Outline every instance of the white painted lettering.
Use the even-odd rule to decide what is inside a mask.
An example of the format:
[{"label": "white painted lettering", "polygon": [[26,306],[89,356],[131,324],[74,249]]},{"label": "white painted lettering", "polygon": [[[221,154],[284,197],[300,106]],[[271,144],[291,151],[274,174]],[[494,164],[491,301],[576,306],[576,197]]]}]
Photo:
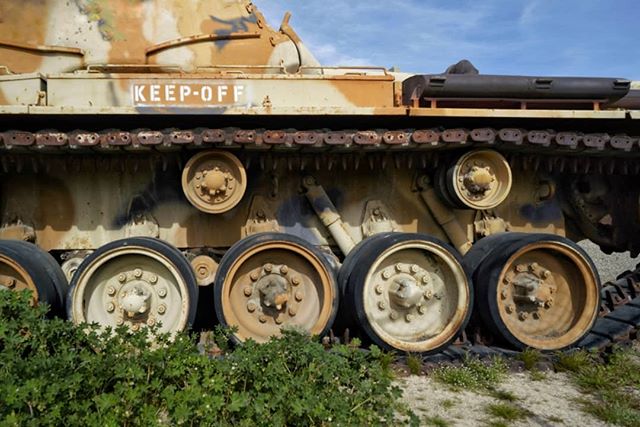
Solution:
[{"label": "white painted lettering", "polygon": [[244,86],[242,85],[235,85],[234,88],[234,103],[237,103],[241,95],[242,96],[244,93]]},{"label": "white painted lettering", "polygon": [[181,85],[180,88],[180,102],[184,102],[186,97],[190,95],[191,94],[191,90],[190,86],[185,85]]},{"label": "white painted lettering", "polygon": [[218,102],[222,102],[224,97],[227,95],[228,91],[228,86],[226,85],[221,85],[217,87]]},{"label": "white painted lettering", "polygon": [[155,102],[159,102],[160,100],[160,85],[151,85],[150,88],[150,101]]},{"label": "white painted lettering", "polygon": [[175,94],[175,85],[166,85],[165,88],[165,101],[176,101]]},{"label": "white painted lettering", "polygon": [[146,97],[145,99],[144,93],[145,85],[134,85],[134,102],[138,103],[139,102],[146,102]]},{"label": "white painted lettering", "polygon": [[203,102],[209,102],[212,100],[213,96],[213,92],[211,87],[209,86],[203,86],[201,90],[201,98]]}]

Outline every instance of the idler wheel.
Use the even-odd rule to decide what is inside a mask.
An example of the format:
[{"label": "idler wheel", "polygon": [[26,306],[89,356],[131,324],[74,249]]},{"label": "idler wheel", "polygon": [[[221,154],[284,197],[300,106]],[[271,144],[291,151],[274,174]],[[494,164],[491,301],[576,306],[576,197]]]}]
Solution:
[{"label": "idler wheel", "polygon": [[346,298],[355,312],[356,322],[373,343],[387,350],[427,353],[439,351],[451,343],[467,323],[471,311],[472,293],[471,282],[463,267],[461,258],[449,245],[427,235],[403,233],[390,233],[382,236],[374,236],[355,248],[345,260],[345,265],[352,271],[342,274],[346,281]]},{"label": "idler wheel", "polygon": [[464,154],[448,169],[443,169],[441,178],[444,182],[443,189],[446,193],[444,199],[449,201],[454,207],[469,208],[479,210],[492,209],[501,204],[508,197],[512,184],[512,175],[510,167],[506,159],[498,152],[491,150],[475,150]]},{"label": "idler wheel", "polygon": [[214,150],[198,153],[187,162],[182,174],[182,186],[184,193],[191,204],[201,211],[214,214],[222,213],[230,210],[240,202],[247,188],[247,182],[246,171],[237,157],[225,151]]},{"label": "idler wheel", "polygon": [[326,335],[334,320],[338,304],[338,291],[334,271],[324,255],[310,243],[298,237],[281,233],[261,233],[244,238],[231,247],[221,259],[216,276],[214,294],[216,315],[221,324],[238,327],[233,339],[238,343],[250,339],[263,343],[271,337],[280,335],[282,327],[291,326],[305,330],[314,335]]},{"label": "idler wheel", "polygon": [[160,324],[159,332],[174,332],[183,330],[192,324],[196,313],[197,299],[197,290],[196,279],[190,264],[180,251],[168,243],[155,239],[142,237],[117,240],[101,247],[85,259],[73,276],[68,299],[68,315],[76,324],[85,322],[90,323],[96,322],[102,325],[114,327],[124,325],[135,331],[142,327]]},{"label": "idler wheel", "polygon": [[[476,302],[482,322],[497,338],[518,349],[530,347],[541,350],[560,350],[576,344],[590,331],[597,317],[600,300],[600,284],[597,271],[588,255],[573,242],[561,236],[538,234],[507,233],[493,237],[494,244],[492,249],[487,252],[487,243],[469,253],[465,258],[478,265],[473,275],[476,286]],[[479,251],[485,252],[483,259],[477,263]]]},{"label": "idler wheel", "polygon": [[64,300],[68,285],[64,274],[55,259],[49,254],[32,243],[14,240],[1,240],[0,245],[0,289],[13,291],[32,290],[32,304],[41,302],[49,305],[53,313],[59,313],[64,308]]}]

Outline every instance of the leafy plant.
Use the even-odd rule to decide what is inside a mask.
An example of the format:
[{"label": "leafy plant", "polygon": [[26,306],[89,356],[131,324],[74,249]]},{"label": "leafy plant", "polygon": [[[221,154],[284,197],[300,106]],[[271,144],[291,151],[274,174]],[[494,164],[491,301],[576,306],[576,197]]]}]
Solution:
[{"label": "leafy plant", "polygon": [[[263,345],[250,341],[223,356],[207,357],[209,343],[201,355],[194,336],[178,334],[172,338],[146,329],[133,333],[124,328],[102,329],[96,325],[75,326],[60,319],[49,320],[45,318],[46,307],[29,308],[29,294],[6,292],[0,294],[0,425],[7,425],[212,425],[368,425],[417,423],[416,416],[400,404],[401,390],[393,385],[387,354],[375,348],[368,352],[337,344],[328,352],[318,341],[296,332],[289,332]],[[217,350],[225,348],[227,334],[220,330],[213,334]]]}]

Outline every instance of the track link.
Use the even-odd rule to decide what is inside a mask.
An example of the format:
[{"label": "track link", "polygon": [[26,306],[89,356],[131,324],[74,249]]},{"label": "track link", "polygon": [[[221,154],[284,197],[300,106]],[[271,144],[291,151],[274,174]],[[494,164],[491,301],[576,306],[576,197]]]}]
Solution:
[{"label": "track link", "polygon": [[382,148],[405,150],[454,148],[476,144],[487,145],[499,145],[505,148],[527,149],[524,151],[576,153],[600,156],[628,157],[632,153],[640,153],[640,137],[623,134],[595,133],[583,133],[575,131],[533,130],[514,128],[504,128],[496,129],[487,127],[471,129],[459,128],[440,129],[364,130],[277,130],[228,128],[216,129],[202,128],[181,130],[177,129],[153,130],[108,130],[97,132],[77,130],[66,132],[45,130],[34,132],[15,130],[0,132],[0,149],[57,150],[74,150],[83,149],[112,150],[125,149],[129,150],[160,149],[180,147],[223,147],[231,149],[245,148],[266,150],[287,148],[292,149],[336,149],[343,152]]}]

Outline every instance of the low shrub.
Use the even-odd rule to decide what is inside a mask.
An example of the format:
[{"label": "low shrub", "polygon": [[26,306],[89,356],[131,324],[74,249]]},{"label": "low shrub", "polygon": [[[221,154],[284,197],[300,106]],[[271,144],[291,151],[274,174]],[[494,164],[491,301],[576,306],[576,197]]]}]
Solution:
[{"label": "low shrub", "polygon": [[[371,425],[415,422],[416,417],[400,404],[401,391],[392,385],[392,376],[387,355],[375,348],[368,352],[339,344],[328,351],[318,342],[300,333],[290,332],[265,344],[248,342],[221,357],[209,358],[198,352],[194,336],[178,333],[172,340],[166,335],[154,335],[154,345],[149,344],[153,332],[146,329],[133,333],[123,328],[104,330],[95,325],[76,326],[60,319],[45,319],[46,307],[29,308],[27,293],[0,292],[0,425],[246,425]],[[218,331],[218,340],[225,331]]]}]

